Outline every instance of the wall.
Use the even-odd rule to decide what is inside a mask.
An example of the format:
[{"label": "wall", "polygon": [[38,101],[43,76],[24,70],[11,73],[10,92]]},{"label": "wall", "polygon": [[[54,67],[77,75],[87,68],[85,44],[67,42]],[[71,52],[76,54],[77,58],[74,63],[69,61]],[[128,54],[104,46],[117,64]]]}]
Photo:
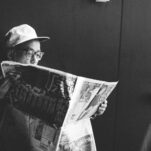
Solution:
[{"label": "wall", "polygon": [[151,44],[150,42],[151,34],[151,23],[150,18],[151,2],[146,0],[143,1],[139,0],[128,1],[124,0],[113,0],[107,3],[97,3],[93,0],[66,0],[62,1],[54,0],[28,0],[24,1],[14,0],[6,0],[0,3],[0,16],[1,20],[0,31],[0,35],[4,35],[11,27],[24,23],[27,23],[35,27],[39,34],[47,35],[51,37],[51,41],[43,43],[43,48],[47,55],[44,56],[44,59],[41,64],[69,72],[79,75],[102,80],[112,81],[119,80],[119,84],[115,91],[108,99],[108,107],[104,115],[98,118],[92,122],[98,151],[136,151],[140,150],[144,137],[151,120],[150,111],[151,106],[150,99],[150,90],[151,76],[150,67],[151,53],[149,49]]},{"label": "wall", "polygon": [[148,128],[151,121],[151,101],[150,103],[151,95],[150,96],[151,79],[150,81],[151,73],[150,63],[151,57],[151,53],[150,49],[151,45],[151,17],[150,19],[151,2],[146,0],[143,1],[139,0],[128,1],[124,0],[122,4],[123,8],[121,45],[120,54],[120,82],[118,94],[119,102],[118,100],[117,111],[116,142],[116,146],[115,150],[121,151],[139,151],[142,145],[143,140],[146,134]]}]

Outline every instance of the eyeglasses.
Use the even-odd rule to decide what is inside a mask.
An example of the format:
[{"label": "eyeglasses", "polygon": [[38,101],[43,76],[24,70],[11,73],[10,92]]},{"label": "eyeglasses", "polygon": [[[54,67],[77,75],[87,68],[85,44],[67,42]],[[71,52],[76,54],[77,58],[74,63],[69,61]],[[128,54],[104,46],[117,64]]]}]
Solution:
[{"label": "eyeglasses", "polygon": [[34,51],[33,49],[19,48],[20,49],[15,49],[19,51],[22,50],[26,53],[25,54],[26,58],[30,59],[31,58],[34,56],[37,60],[41,60],[44,54],[45,53],[39,50],[40,51]]},{"label": "eyeglasses", "polygon": [[36,51],[32,50],[28,49],[30,50],[26,50],[26,57],[29,58],[33,58],[31,57],[35,56],[37,60],[41,60],[44,54],[44,52],[40,51]]}]

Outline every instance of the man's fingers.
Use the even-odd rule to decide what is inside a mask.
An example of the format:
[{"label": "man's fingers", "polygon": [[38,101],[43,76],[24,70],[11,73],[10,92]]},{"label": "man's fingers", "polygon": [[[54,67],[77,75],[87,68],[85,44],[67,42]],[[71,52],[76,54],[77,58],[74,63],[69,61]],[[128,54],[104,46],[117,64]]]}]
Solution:
[{"label": "man's fingers", "polygon": [[106,108],[107,106],[107,104],[103,104],[98,108]]},{"label": "man's fingers", "polygon": [[5,80],[4,82],[0,87],[0,99],[2,99],[8,91],[11,85],[10,81],[9,80]]},{"label": "man's fingers", "polygon": [[107,107],[107,100],[105,100],[105,102],[104,100],[100,106],[99,106],[97,114],[101,115],[102,114],[103,114]]}]

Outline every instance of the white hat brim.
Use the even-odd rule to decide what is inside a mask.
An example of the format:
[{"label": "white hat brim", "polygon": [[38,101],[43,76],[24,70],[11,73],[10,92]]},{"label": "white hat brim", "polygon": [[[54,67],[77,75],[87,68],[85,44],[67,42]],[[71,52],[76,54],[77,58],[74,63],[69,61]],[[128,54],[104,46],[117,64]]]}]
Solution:
[{"label": "white hat brim", "polygon": [[40,41],[41,42],[46,41],[50,39],[50,37],[42,36],[41,37],[37,37],[26,40],[20,42],[15,45],[16,46],[24,43],[29,41],[36,40]]},{"label": "white hat brim", "polygon": [[34,40],[45,41],[50,39],[50,37],[42,36],[44,37],[38,37],[30,40]]}]

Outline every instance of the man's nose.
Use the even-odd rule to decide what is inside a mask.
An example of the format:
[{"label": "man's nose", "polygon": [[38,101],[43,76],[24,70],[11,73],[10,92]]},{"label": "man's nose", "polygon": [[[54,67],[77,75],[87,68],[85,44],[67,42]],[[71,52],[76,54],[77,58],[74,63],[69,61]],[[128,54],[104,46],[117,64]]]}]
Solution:
[{"label": "man's nose", "polygon": [[30,62],[32,64],[37,64],[37,60],[35,55],[32,55]]}]

